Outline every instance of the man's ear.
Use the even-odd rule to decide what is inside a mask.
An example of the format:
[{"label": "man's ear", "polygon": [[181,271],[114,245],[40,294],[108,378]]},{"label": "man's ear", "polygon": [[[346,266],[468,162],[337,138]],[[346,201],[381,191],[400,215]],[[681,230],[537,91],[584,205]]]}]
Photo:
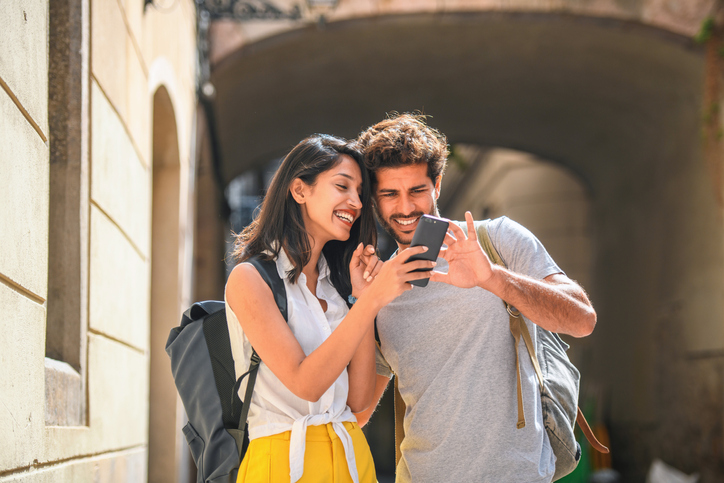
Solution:
[{"label": "man's ear", "polygon": [[435,197],[436,201],[439,198],[440,194],[441,185],[442,175],[439,175],[436,180],[435,183],[434,187],[435,193]]},{"label": "man's ear", "polygon": [[290,186],[290,192],[295,201],[300,205],[306,203],[307,185],[299,178],[295,178],[292,182]]}]

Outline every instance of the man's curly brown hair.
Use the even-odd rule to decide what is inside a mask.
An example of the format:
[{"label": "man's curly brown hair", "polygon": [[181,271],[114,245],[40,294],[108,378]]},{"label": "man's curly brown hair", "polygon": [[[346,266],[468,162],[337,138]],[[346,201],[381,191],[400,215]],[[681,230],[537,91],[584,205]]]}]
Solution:
[{"label": "man's curly brown hair", "polygon": [[370,127],[359,135],[357,141],[364,154],[365,165],[369,170],[374,186],[377,181],[375,174],[377,170],[415,164],[427,163],[427,173],[433,183],[443,175],[449,153],[446,137],[437,130],[427,125],[425,121],[427,116],[417,113],[407,113],[399,114],[394,112],[389,114],[388,118]]}]

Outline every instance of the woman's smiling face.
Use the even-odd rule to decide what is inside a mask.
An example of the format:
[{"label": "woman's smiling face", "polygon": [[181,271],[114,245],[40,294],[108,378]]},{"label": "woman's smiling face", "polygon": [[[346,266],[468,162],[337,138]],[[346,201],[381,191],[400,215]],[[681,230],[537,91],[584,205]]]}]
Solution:
[{"label": "woman's smiling face", "polygon": [[319,243],[323,246],[329,240],[347,240],[350,235],[350,231],[354,223],[360,215],[362,208],[361,198],[362,186],[362,177],[360,167],[350,156],[341,155],[340,162],[330,169],[318,175],[316,181],[313,185],[308,185],[297,178],[292,184],[291,191],[295,199],[300,205],[307,233],[310,238],[310,243]]}]

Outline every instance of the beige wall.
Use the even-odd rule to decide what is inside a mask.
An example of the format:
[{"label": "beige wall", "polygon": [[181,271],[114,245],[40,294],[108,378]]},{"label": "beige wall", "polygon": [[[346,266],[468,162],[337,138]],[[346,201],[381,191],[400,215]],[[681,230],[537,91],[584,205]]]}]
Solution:
[{"label": "beige wall", "polygon": [[[45,425],[45,333],[48,287],[49,204],[52,200],[49,185],[48,39],[49,1],[3,0],[0,14],[0,138],[0,232],[3,240],[0,252],[0,306],[7,315],[0,320],[0,351],[3,369],[0,373],[0,425],[5,435],[0,444],[0,481],[145,481],[147,473],[150,351],[163,351],[163,347],[151,347],[151,239],[153,94],[162,86],[168,91],[177,132],[178,152],[177,190],[179,263],[172,291],[178,292],[167,308],[177,322],[181,304],[188,304],[191,239],[189,222],[192,190],[192,133],[195,104],[195,13],[193,0],[179,0],[166,10],[144,9],[142,0],[86,0],[84,23],[89,27],[87,95],[90,136],[85,148],[88,158],[88,195],[79,208],[87,211],[88,254],[87,323],[83,330],[88,358],[81,373],[87,383],[85,424],[77,427]],[[168,443],[173,449],[180,446],[172,434]],[[175,404],[167,410],[176,415]]]}]

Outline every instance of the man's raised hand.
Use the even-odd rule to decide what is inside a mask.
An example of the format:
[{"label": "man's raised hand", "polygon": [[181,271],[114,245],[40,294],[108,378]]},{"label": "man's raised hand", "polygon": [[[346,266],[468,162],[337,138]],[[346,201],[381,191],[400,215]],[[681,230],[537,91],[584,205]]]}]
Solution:
[{"label": "man's raised hand", "polygon": [[448,262],[449,267],[447,273],[433,272],[430,278],[431,281],[444,282],[462,288],[469,288],[477,286],[484,287],[491,278],[495,269],[479,243],[471,212],[467,211],[465,215],[467,226],[467,236],[462,228],[453,223],[450,224],[449,229],[444,241],[445,247],[441,249],[440,256]]}]

